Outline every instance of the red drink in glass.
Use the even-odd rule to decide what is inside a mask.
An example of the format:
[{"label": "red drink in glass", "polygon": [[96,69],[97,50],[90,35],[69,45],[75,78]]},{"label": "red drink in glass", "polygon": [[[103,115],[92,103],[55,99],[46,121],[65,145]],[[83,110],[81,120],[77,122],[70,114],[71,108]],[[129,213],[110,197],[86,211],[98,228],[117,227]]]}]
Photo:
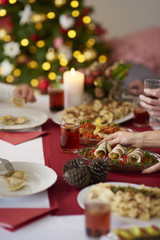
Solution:
[{"label": "red drink in glass", "polygon": [[49,102],[50,110],[52,111],[56,111],[63,110],[64,108],[64,90],[60,88],[49,87],[48,90],[49,98]]},{"label": "red drink in glass", "polygon": [[86,228],[86,232],[89,237],[99,237],[103,235],[106,235],[110,230],[110,205],[107,203],[90,203],[85,205],[85,214]]},{"label": "red drink in glass", "polygon": [[77,153],[79,146],[79,121],[77,120],[73,123],[65,123],[63,120],[60,127],[60,134],[61,150],[65,153]]},{"label": "red drink in glass", "polygon": [[144,127],[149,125],[149,120],[150,116],[149,118],[149,113],[142,108],[135,108],[134,111],[134,125],[140,127]]}]

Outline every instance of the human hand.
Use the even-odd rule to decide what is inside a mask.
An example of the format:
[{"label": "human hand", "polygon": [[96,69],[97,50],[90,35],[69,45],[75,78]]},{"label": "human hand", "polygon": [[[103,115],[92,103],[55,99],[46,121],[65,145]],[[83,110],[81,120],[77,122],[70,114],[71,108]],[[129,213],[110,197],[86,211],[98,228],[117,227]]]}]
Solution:
[{"label": "human hand", "polygon": [[131,95],[138,96],[139,96],[139,94],[143,93],[144,85],[143,81],[139,79],[135,79],[134,81],[130,83],[128,87],[128,91]]},{"label": "human hand", "polygon": [[13,92],[13,97],[22,98],[26,99],[25,100],[25,102],[35,102],[36,100],[34,93],[34,91],[29,85],[25,84],[22,85],[17,87],[16,88]]},{"label": "human hand", "polygon": [[140,148],[142,147],[141,138],[142,137],[138,136],[138,133],[132,132],[122,132],[120,131],[110,135],[104,139],[100,142],[99,142],[98,146],[99,145],[102,143],[107,142],[112,146],[117,145],[115,144],[120,144],[125,146],[140,147]]},{"label": "human hand", "polygon": [[157,171],[160,170],[160,162],[158,162],[158,163],[142,171],[144,172],[141,173],[152,173]]},{"label": "human hand", "polygon": [[[140,95],[139,97],[141,101],[140,100],[140,105],[144,108],[148,110],[149,110],[149,114],[154,117],[159,117],[160,115],[160,89],[153,89],[145,88],[144,91],[145,94],[148,95],[148,97],[143,95]],[[149,97],[150,96],[154,97],[153,98]]]}]

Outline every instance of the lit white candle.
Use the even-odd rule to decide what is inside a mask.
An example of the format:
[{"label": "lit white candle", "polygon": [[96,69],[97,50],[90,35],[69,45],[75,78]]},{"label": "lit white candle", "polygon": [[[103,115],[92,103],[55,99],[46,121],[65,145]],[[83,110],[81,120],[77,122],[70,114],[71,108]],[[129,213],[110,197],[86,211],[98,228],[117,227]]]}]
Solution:
[{"label": "lit white candle", "polygon": [[63,75],[64,91],[64,107],[66,108],[70,106],[75,106],[81,104],[83,100],[84,86],[84,73],[77,71],[76,72],[74,68],[72,68],[71,71],[65,71]]}]

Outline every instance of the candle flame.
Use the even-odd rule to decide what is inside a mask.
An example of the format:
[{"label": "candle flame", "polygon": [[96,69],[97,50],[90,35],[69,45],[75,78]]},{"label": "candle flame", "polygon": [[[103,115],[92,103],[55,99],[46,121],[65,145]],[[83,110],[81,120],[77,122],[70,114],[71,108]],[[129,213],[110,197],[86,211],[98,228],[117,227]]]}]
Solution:
[{"label": "candle flame", "polygon": [[71,75],[74,76],[75,76],[75,69],[73,68],[71,68]]}]

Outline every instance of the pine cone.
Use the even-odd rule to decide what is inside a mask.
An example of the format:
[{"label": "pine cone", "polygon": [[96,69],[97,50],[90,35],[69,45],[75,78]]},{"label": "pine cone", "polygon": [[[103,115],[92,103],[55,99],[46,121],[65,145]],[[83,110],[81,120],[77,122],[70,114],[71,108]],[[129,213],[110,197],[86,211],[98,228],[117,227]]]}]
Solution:
[{"label": "pine cone", "polygon": [[63,171],[64,173],[70,169],[82,167],[86,167],[84,160],[80,158],[76,158],[72,159],[69,159],[71,160],[67,161],[63,168]]},{"label": "pine cone", "polygon": [[80,167],[82,168],[77,168],[69,169],[67,172],[66,170],[63,176],[65,181],[70,185],[74,186],[78,189],[81,189],[89,185],[90,181],[90,174],[87,168],[88,167]]},{"label": "pine cone", "polygon": [[93,183],[104,182],[107,176],[110,169],[109,170],[109,165],[108,158],[102,159],[100,156],[98,159],[94,159],[89,163],[88,167],[90,172],[91,178],[91,183]]}]

